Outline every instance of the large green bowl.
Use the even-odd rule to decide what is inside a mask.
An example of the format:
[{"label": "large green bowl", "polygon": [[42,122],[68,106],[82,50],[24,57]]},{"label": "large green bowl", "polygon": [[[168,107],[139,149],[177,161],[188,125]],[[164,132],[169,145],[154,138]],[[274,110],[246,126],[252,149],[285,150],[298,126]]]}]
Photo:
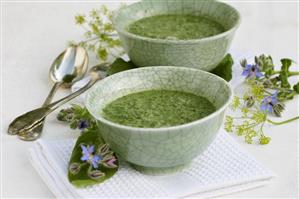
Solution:
[{"label": "large green bowl", "polygon": [[[129,56],[133,63],[139,66],[159,66],[163,65],[176,66],[184,66],[209,71],[216,67],[219,62],[223,59],[229,48],[235,32],[240,22],[240,15],[238,11],[227,4],[212,0],[149,0],[145,0],[140,2],[132,4],[124,8],[117,12],[114,18],[114,25],[120,37],[126,52]],[[175,40],[157,39],[139,36],[128,32],[128,25],[136,20],[159,14],[183,14],[202,15],[207,16],[223,25],[227,31],[217,35],[200,39],[184,40]]]},{"label": "large green bowl", "polygon": [[[121,72],[108,77],[95,84],[88,93],[86,99],[86,106],[89,112],[97,119],[103,138],[120,157],[132,164],[135,168],[144,172],[156,173],[176,170],[192,161],[193,158],[200,154],[208,147],[215,137],[222,123],[225,110],[232,98],[232,90],[228,83],[220,77],[204,71],[184,67],[162,66],[144,67]],[[193,93],[205,97],[215,105],[216,111],[208,116],[190,123],[166,128],[140,128],[121,125],[107,120],[102,117],[102,111],[105,106],[112,101],[118,98],[131,93],[142,91],[151,89],[162,89],[182,91]]]}]

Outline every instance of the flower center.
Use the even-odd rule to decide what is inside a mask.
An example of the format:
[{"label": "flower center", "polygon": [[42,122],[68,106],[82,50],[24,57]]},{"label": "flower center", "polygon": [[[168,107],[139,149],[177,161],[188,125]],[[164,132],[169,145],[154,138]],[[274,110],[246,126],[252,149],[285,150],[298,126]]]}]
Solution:
[{"label": "flower center", "polygon": [[93,159],[94,155],[90,154],[88,158],[88,162],[92,163],[93,161]]}]

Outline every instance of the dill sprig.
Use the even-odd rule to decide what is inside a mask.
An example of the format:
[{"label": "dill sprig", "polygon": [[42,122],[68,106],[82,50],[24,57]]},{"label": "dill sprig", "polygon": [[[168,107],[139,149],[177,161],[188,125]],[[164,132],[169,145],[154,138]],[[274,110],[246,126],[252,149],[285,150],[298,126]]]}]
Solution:
[{"label": "dill sprig", "polygon": [[84,36],[85,40],[78,43],[73,41],[70,42],[70,45],[80,45],[84,47],[91,52],[95,54],[97,59],[101,61],[106,61],[109,59],[114,59],[124,54],[124,51],[122,47],[121,42],[114,28],[112,23],[113,11],[108,9],[104,4],[98,9],[92,9],[88,15],[80,14],[75,17],[75,22],[77,25],[85,30]]}]

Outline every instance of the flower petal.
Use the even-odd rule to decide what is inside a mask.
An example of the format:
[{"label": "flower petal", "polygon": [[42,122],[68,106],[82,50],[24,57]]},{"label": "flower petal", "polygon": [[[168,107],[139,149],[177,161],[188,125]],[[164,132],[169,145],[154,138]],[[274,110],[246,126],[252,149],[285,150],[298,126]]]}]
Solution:
[{"label": "flower petal", "polygon": [[98,162],[93,160],[92,159],[92,163],[91,161],[93,168],[98,168]]},{"label": "flower petal", "polygon": [[93,158],[94,161],[98,162],[102,160],[102,157],[98,155],[94,155]]},{"label": "flower petal", "polygon": [[268,108],[269,113],[273,113],[273,106],[269,105]]},{"label": "flower petal", "polygon": [[255,73],[256,77],[259,78],[263,77],[263,74],[262,73],[258,71],[258,72]]},{"label": "flower petal", "polygon": [[267,109],[267,105],[263,103],[262,103],[260,107],[261,112],[262,111],[266,111]]},{"label": "flower petal", "polygon": [[85,161],[89,159],[89,156],[84,154],[81,158],[82,161]]},{"label": "flower petal", "polygon": [[83,154],[88,153],[87,147],[83,145],[80,145],[82,150],[82,153],[85,153]]},{"label": "flower petal", "polygon": [[245,69],[244,69],[241,75],[246,76],[248,76],[250,72],[249,70]]},{"label": "flower petal", "polygon": [[88,151],[90,154],[94,152],[94,145],[92,145],[88,147]]}]

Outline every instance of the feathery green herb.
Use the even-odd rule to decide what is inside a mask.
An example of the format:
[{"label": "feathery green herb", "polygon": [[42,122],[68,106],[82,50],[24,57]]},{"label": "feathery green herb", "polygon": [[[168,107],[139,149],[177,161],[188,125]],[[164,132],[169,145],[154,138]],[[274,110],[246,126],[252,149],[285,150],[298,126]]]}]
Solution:
[{"label": "feathery green herb", "polygon": [[94,9],[87,15],[82,14],[75,16],[75,22],[78,26],[83,28],[85,30],[84,37],[87,39],[78,43],[74,42],[75,41],[70,42],[70,45],[80,45],[84,47],[95,54],[97,58],[102,61],[107,61],[110,57],[115,58],[121,56],[124,52],[121,43],[113,26],[112,21],[113,12],[103,5],[98,9]]}]

